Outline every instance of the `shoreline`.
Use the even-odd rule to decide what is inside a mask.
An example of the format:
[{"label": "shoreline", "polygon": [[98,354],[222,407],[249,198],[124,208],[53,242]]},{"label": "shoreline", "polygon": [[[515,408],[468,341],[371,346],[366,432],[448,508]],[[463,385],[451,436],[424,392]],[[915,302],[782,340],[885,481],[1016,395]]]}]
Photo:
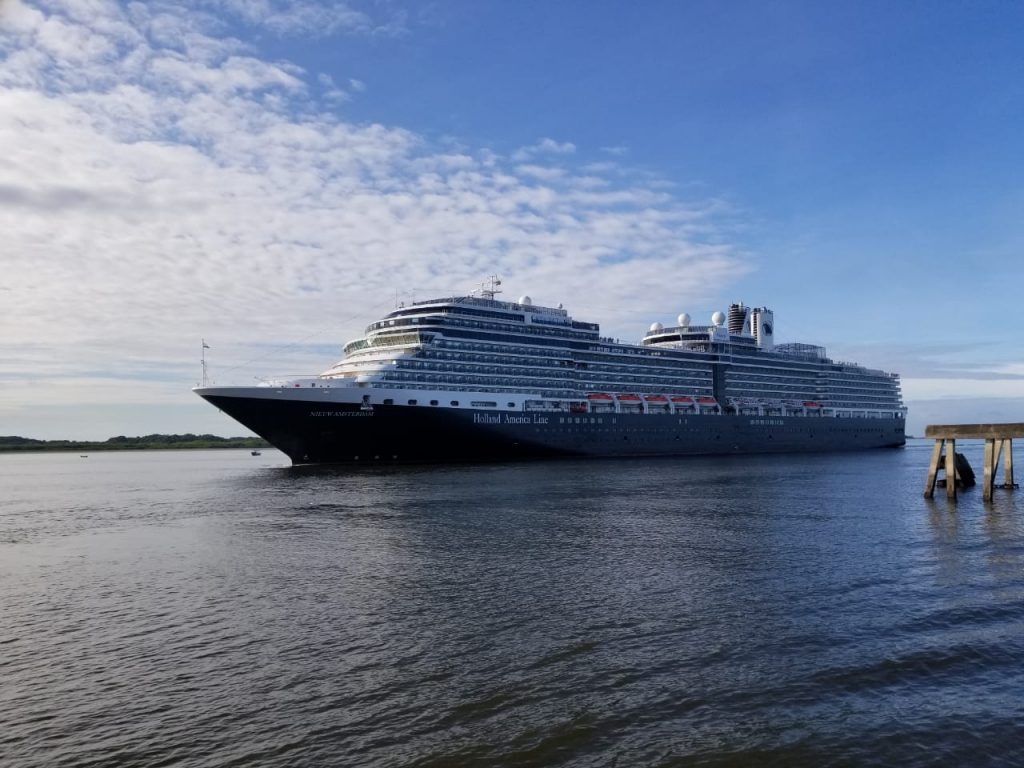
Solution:
[{"label": "shoreline", "polygon": [[271,447],[267,441],[258,437],[244,437],[224,438],[212,435],[154,435],[136,437],[115,436],[105,441],[48,440],[42,440],[13,436],[0,436],[0,453],[96,452],[105,451],[173,450],[211,449],[262,449]]}]

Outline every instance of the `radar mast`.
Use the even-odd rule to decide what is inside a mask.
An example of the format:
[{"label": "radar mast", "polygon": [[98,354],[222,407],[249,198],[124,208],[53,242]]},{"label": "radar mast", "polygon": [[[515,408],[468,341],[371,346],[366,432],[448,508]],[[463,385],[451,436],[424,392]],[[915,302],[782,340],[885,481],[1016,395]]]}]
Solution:
[{"label": "radar mast", "polygon": [[481,287],[480,292],[482,296],[493,300],[496,294],[501,293],[500,289],[497,287],[501,285],[501,281],[497,275],[492,275]]}]

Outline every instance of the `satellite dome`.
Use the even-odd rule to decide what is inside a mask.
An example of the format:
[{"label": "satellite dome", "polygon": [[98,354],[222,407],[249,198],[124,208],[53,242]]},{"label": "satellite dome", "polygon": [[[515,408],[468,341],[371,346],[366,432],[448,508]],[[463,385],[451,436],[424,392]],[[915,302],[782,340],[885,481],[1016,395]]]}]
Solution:
[{"label": "satellite dome", "polygon": [[650,327],[650,332],[659,332],[663,330],[663,325],[659,322],[654,322]]},{"label": "satellite dome", "polygon": [[714,326],[721,326],[725,321],[725,314],[720,311],[716,311],[711,317],[711,321]]},{"label": "satellite dome", "polygon": [[519,298],[519,304],[525,306],[532,306],[532,301],[531,296],[525,295]]},{"label": "satellite dome", "polygon": [[683,313],[678,316],[677,321],[679,327],[688,327],[690,323],[690,317],[687,313]]}]

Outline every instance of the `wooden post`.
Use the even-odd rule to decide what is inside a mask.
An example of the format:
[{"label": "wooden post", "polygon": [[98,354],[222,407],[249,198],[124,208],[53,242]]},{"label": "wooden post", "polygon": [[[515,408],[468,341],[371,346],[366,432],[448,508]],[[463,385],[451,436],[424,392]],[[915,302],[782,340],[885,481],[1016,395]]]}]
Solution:
[{"label": "wooden post", "polygon": [[1008,487],[1013,488],[1015,484],[1013,470],[1012,441],[1011,439],[1006,439],[1006,445],[1004,471],[1004,482]]},{"label": "wooden post", "polygon": [[985,440],[984,457],[983,492],[983,501],[991,501],[993,492],[994,478],[995,473],[994,466],[998,459],[995,449],[995,438],[989,438]]},{"label": "wooden post", "polygon": [[941,439],[936,439],[929,467],[929,472],[924,493],[925,498],[932,498],[933,496],[940,461],[945,440]]},{"label": "wooden post", "polygon": [[946,440],[945,463],[945,472],[946,492],[947,498],[955,500],[957,496],[956,483],[955,450],[956,441],[953,437]]}]

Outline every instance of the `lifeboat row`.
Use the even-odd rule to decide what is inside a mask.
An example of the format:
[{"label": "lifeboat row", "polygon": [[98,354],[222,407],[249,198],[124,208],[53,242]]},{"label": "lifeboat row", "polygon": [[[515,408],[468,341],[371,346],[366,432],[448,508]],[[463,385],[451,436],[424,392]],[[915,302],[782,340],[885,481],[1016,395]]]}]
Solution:
[{"label": "lifeboat row", "polygon": [[[689,404],[718,405],[718,401],[714,397],[708,396],[693,397],[675,395],[670,397],[662,394],[648,394],[644,395],[632,393],[619,394],[599,393],[591,393],[585,396],[592,403],[611,403],[616,401],[623,402],[645,402],[665,403],[669,402],[685,405]],[[810,408],[822,408],[824,404],[814,401],[795,401],[787,400],[781,402],[785,405]],[[742,404],[772,404],[772,401],[764,400],[753,400],[738,398],[731,398],[730,402]]]},{"label": "lifeboat row", "polygon": [[[676,411],[691,408],[707,411],[709,409],[719,409],[720,405],[716,398],[709,396],[697,396],[626,393],[591,393],[585,396],[591,406],[605,406],[612,407],[617,403],[629,407],[639,406],[645,403],[650,407],[667,411],[671,408]],[[819,411],[825,407],[822,403],[814,401],[778,401],[756,400],[740,398],[730,398],[729,403],[732,407],[747,409],[762,407],[767,408],[785,406],[792,408],[802,408],[808,411]]]},{"label": "lifeboat row", "polygon": [[662,410],[666,412],[683,411],[687,409],[699,410],[705,412],[719,409],[719,403],[714,397],[706,396],[683,396],[677,395],[624,393],[615,394],[605,393],[591,393],[586,396],[591,407],[604,407],[613,408],[616,404],[629,409],[639,408],[645,403],[649,410]]},{"label": "lifeboat row", "polygon": [[696,403],[708,405],[718,405],[718,401],[714,397],[706,396],[697,397],[685,396],[668,396],[660,394],[653,394],[643,395],[630,393],[626,394],[591,393],[586,396],[591,403],[611,403],[615,401],[624,402],[639,402],[644,401],[648,402],[665,403],[669,402],[686,405],[692,405]]}]

